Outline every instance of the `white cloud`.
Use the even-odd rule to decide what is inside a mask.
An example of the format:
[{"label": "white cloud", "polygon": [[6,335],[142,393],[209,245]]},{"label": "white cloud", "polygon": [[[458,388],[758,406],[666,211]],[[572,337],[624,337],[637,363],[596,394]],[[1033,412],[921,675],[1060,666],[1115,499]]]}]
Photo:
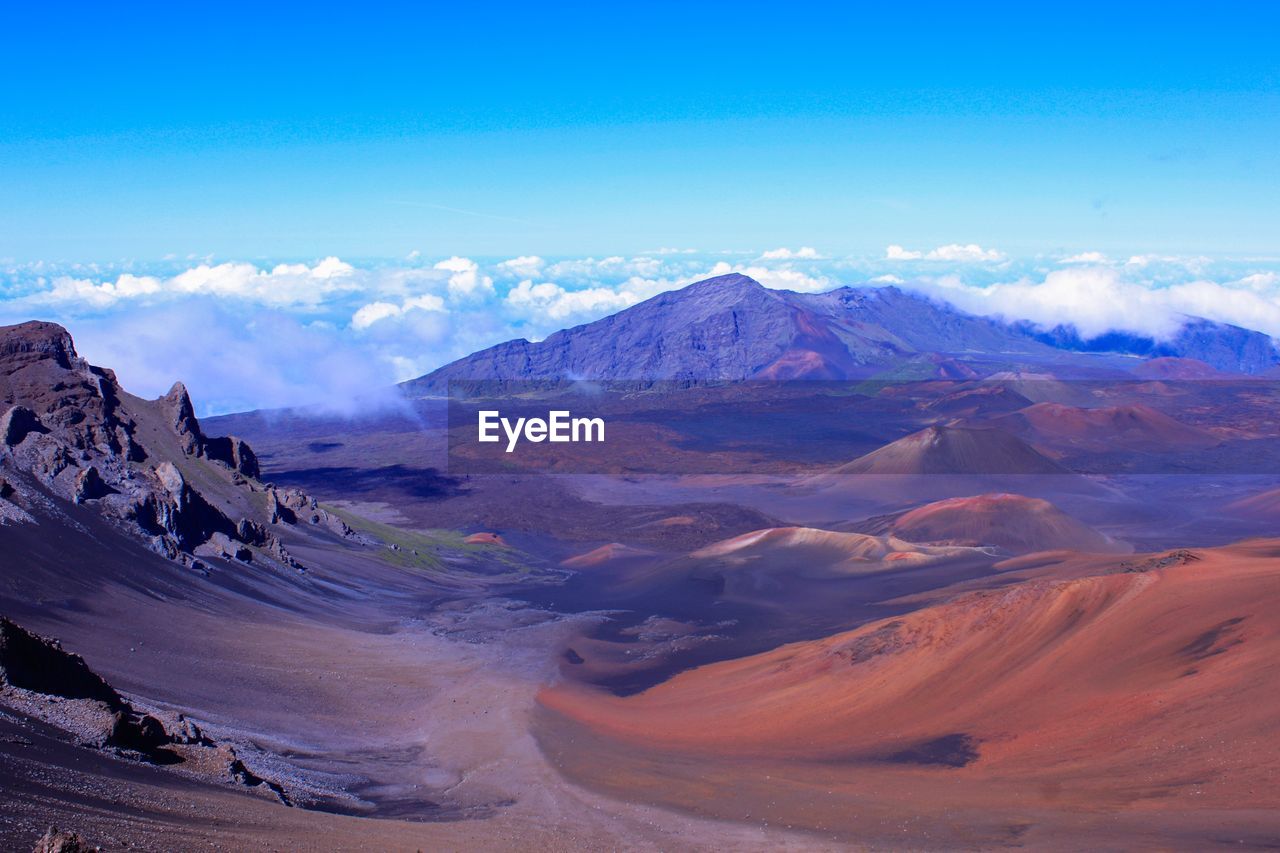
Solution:
[{"label": "white cloud", "polygon": [[[969,312],[1031,321],[1045,327],[1073,323],[1085,339],[1118,330],[1165,340],[1177,332],[1191,315],[1280,336],[1280,295],[1273,289],[1269,294],[1262,288],[1200,280],[1165,286],[1125,278],[1119,270],[1106,267],[1081,267],[1052,271],[1041,281],[1022,280],[983,286],[968,285],[953,275],[920,282],[917,286]],[[1261,278],[1250,283],[1267,285]]]},{"label": "white cloud", "polygon": [[383,320],[401,317],[413,311],[445,312],[444,299],[431,293],[409,298],[399,304],[383,301],[377,301],[364,305],[355,312],[351,320],[351,327],[357,330],[364,330]]},{"label": "white cloud", "polygon": [[976,244],[950,244],[938,247],[927,252],[906,249],[900,245],[887,245],[885,258],[889,260],[902,261],[923,260],[932,261],[944,261],[956,263],[977,263],[998,262],[1005,259],[1005,254],[994,249],[986,249]]},{"label": "white cloud", "polygon": [[1175,257],[1154,255],[1150,254],[1144,254],[1140,255],[1132,255],[1126,262],[1126,266],[1141,268],[1148,266],[1156,262],[1172,262],[1177,260]]},{"label": "white cloud", "polygon": [[481,273],[477,263],[467,258],[455,256],[435,264],[434,269],[449,272],[448,283],[448,293],[455,298],[481,298],[494,294],[493,278]]},{"label": "white cloud", "polygon": [[634,277],[649,278],[659,278],[664,272],[664,263],[659,259],[643,256],[628,258],[621,256],[611,256],[602,259],[590,258],[559,261],[547,267],[541,277],[547,280],[577,284],[590,284],[595,285],[610,281]]},{"label": "white cloud", "polygon": [[823,292],[831,289],[836,285],[828,278],[821,275],[812,275],[785,267],[775,268],[751,265],[746,266],[734,265],[720,261],[705,275],[696,277],[692,280],[736,272],[754,279],[766,287],[773,289],[789,290],[799,292]]},{"label": "white cloud", "polygon": [[1114,270],[1102,268],[1079,268],[1050,272],[1041,283],[1025,280],[979,287],[965,285],[954,277],[943,277],[925,285],[940,297],[964,309],[978,314],[1003,316],[1010,319],[1025,319],[1047,327],[1063,323],[1073,323],[1084,337],[1089,338],[1118,329],[1166,338],[1180,326],[1181,321],[1152,290],[1123,281]]},{"label": "white cloud", "polygon": [[521,256],[498,263],[497,268],[500,272],[507,273],[522,278],[533,278],[538,276],[545,263],[544,259],[538,256]]},{"label": "white cloud", "polygon": [[396,377],[391,367],[378,353],[353,340],[341,330],[325,323],[306,323],[283,310],[265,308],[247,315],[236,306],[210,296],[198,296],[182,302],[159,305],[130,306],[128,311],[68,324],[80,352],[93,363],[113,367],[127,391],[146,397],[162,395],[176,379],[186,383],[200,414],[317,404],[326,411],[348,414],[367,414],[398,403],[393,387]]},{"label": "white cloud", "polygon": [[1232,287],[1209,281],[1195,281],[1171,286],[1167,290],[1171,307],[1185,314],[1262,331],[1273,336],[1280,336],[1280,302],[1274,292],[1268,298],[1255,290]]},{"label": "white cloud", "polygon": [[91,280],[64,276],[54,279],[51,290],[32,298],[37,302],[48,304],[57,303],[79,303],[94,308],[105,308],[120,300],[137,298],[159,293],[163,288],[162,280],[152,277],[139,277],[129,274],[122,274],[114,281],[96,283]]},{"label": "white cloud", "polygon": [[353,266],[330,256],[313,266],[302,264],[279,264],[267,271],[243,262],[199,265],[166,279],[122,273],[113,281],[101,281],[63,276],[54,280],[51,289],[28,297],[35,304],[77,304],[89,308],[105,308],[121,300],[135,300],[144,298],[206,295],[247,300],[270,306],[317,306],[336,293],[357,291],[364,285]]},{"label": "white cloud", "polygon": [[643,299],[640,295],[627,290],[598,287],[570,291],[555,283],[545,282],[536,284],[527,279],[522,281],[506,295],[506,304],[520,314],[531,318],[560,321],[571,317],[591,315],[598,316],[617,311],[635,304]]},{"label": "white cloud", "polygon": [[1059,263],[1065,265],[1083,264],[1094,265],[1106,264],[1110,262],[1103,253],[1095,251],[1089,251],[1076,254],[1060,259]]},{"label": "white cloud", "polygon": [[917,260],[923,258],[923,253],[918,251],[910,251],[899,245],[893,244],[886,247],[885,259],[901,261],[910,260]]},{"label": "white cloud", "polygon": [[[165,388],[175,378],[196,377],[215,408],[285,405],[341,393],[330,380],[306,374],[332,362],[305,363],[325,343],[345,358],[366,360],[362,381],[389,381],[415,377],[455,358],[512,338],[540,339],[561,328],[605,316],[656,295],[714,275],[741,272],[772,288],[806,292],[826,291],[852,277],[922,289],[970,311],[1043,324],[1074,323],[1086,337],[1117,329],[1161,337],[1174,333],[1187,313],[1280,335],[1280,261],[1258,258],[1218,259],[1148,255],[1118,264],[1090,251],[1043,267],[1044,259],[1005,260],[1001,253],[975,245],[914,250],[890,245],[885,257],[917,265],[822,259],[813,247],[779,248],[751,260],[752,252],[736,252],[719,261],[683,252],[552,260],[529,254],[489,264],[458,256],[436,262],[420,259],[357,268],[336,258],[266,266],[195,258],[185,270],[169,261],[153,269],[132,264],[12,264],[0,273],[0,323],[40,316],[66,323],[75,334],[89,327],[102,364],[122,364],[142,389]],[[173,322],[182,334],[137,336],[155,347],[148,353],[125,340],[110,342],[106,329],[134,336],[137,322]],[[253,345],[279,364],[266,367],[267,377],[246,379]],[[216,311],[220,320],[206,334],[191,316],[197,311]],[[262,317],[274,318],[251,333],[239,328]],[[206,355],[226,346],[234,352],[225,362]],[[298,357],[279,349],[289,341],[301,341]],[[280,343],[263,338],[269,328],[283,329]]]},{"label": "white cloud", "polygon": [[1274,272],[1248,274],[1234,283],[1238,286],[1261,292],[1270,289],[1280,289],[1280,273]]},{"label": "white cloud", "polygon": [[794,251],[785,247],[776,249],[766,251],[760,256],[760,260],[815,260],[823,258],[814,247],[803,247]]}]

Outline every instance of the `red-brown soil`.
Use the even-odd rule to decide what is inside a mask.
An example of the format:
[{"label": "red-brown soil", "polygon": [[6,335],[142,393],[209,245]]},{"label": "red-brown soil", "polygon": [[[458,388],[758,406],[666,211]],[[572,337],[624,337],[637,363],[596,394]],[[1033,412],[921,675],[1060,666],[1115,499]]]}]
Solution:
[{"label": "red-brown soil", "polygon": [[[1069,580],[1034,580],[972,594],[828,638],[689,671],[633,697],[619,698],[568,684],[543,692],[547,744],[566,766],[614,791],[677,805],[701,788],[700,810],[723,815],[754,803],[778,820],[868,839],[873,827],[911,826],[898,843],[924,842],[920,832],[949,825],[953,842],[995,843],[996,824],[1053,833],[1100,812],[1114,816],[1112,827],[1176,828],[1217,826],[1225,814],[1237,814],[1240,828],[1277,805],[1275,745],[1280,723],[1280,540],[1258,540],[1225,548],[1113,560],[1110,573]],[[607,751],[608,780],[586,769],[564,737],[581,734],[580,747]],[[726,803],[717,785],[758,772],[764,776],[736,786],[740,800]],[[654,764],[679,768],[660,781]]]},{"label": "red-brown soil", "polygon": [[1014,553],[1073,548],[1081,551],[1118,553],[1131,550],[1059,510],[1049,500],[1002,493],[945,499],[905,512],[892,522],[890,529],[897,536],[911,542],[980,546],[995,546]]}]

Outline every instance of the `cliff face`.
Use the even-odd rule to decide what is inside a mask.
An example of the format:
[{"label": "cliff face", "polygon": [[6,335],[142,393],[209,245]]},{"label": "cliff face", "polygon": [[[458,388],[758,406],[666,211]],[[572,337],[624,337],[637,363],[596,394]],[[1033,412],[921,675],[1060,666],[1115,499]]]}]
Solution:
[{"label": "cliff face", "polygon": [[0,523],[32,523],[41,512],[57,511],[56,498],[97,509],[106,519],[147,540],[154,551],[185,564],[198,564],[198,557],[261,560],[300,569],[271,527],[276,524],[297,523],[300,512],[286,517],[270,508],[288,505],[306,511],[307,520],[342,536],[351,534],[342,522],[319,509],[308,496],[281,491],[259,481],[258,459],[246,443],[234,437],[209,437],[203,433],[186,389],[178,382],[164,397],[148,402],[124,392],[112,371],[91,365],[77,355],[70,334],[56,324],[33,322],[0,328]]}]

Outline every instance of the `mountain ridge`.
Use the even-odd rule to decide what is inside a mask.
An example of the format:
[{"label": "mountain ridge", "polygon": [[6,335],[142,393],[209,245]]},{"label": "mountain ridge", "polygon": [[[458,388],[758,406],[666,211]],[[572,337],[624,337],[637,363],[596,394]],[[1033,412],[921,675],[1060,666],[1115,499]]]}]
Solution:
[{"label": "mountain ridge", "polygon": [[769,289],[746,275],[734,273],[697,281],[679,290],[668,291],[599,320],[557,331],[538,343],[519,338],[484,349],[401,385],[411,394],[439,393],[453,380],[644,380],[847,379],[871,377],[912,362],[921,365],[922,379],[940,375],[939,356],[1006,364],[1032,364],[1075,359],[1083,369],[1124,374],[1134,366],[1115,358],[1191,358],[1232,373],[1260,374],[1280,363],[1274,342],[1262,333],[1192,317],[1172,341],[1162,342],[1118,333],[1084,341],[1073,328],[1061,325],[1047,331],[1025,321],[1011,322],[970,314],[930,297],[893,286],[847,286],[816,294]]}]

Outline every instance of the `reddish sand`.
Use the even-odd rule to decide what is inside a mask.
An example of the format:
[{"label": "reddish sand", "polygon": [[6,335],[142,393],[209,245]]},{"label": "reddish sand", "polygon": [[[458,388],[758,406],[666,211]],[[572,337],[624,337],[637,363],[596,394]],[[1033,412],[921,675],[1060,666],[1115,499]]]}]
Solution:
[{"label": "reddish sand", "polygon": [[1169,357],[1161,357],[1143,361],[1133,371],[1134,375],[1144,378],[1186,380],[1224,378],[1231,378],[1231,374],[1223,373],[1205,362],[1191,358]]},{"label": "reddish sand", "polygon": [[1238,500],[1229,505],[1228,509],[1237,514],[1252,518],[1259,519],[1275,520],[1280,519],[1280,489],[1273,489]]},{"label": "reddish sand", "polygon": [[586,553],[575,556],[562,561],[560,565],[567,568],[581,569],[594,567],[622,560],[637,558],[646,558],[654,556],[655,552],[618,543],[609,543]]},{"label": "reddish sand", "polygon": [[[1280,745],[1280,540],[1258,540],[1226,548],[1112,560],[1115,573],[1063,581],[1039,580],[976,593],[825,639],[688,671],[639,695],[620,698],[569,684],[543,692],[549,747],[581,779],[665,802],[691,796],[740,775],[743,798],[769,796],[777,820],[866,833],[868,819],[948,821],[953,829],[971,816],[987,844],[992,820],[1012,821],[1021,812],[1058,827],[1100,809],[1152,826],[1215,824],[1214,809],[1275,815]],[[579,763],[567,738],[581,736],[581,748],[609,752],[610,776],[606,781]],[[730,814],[736,804],[698,805]],[[666,765],[668,778],[650,777]]]},{"label": "reddish sand", "polygon": [[840,370],[819,353],[811,350],[794,349],[788,351],[776,360],[758,372],[754,378],[779,381],[797,379],[837,379],[841,377]]},{"label": "reddish sand", "polygon": [[1153,451],[1211,447],[1221,442],[1216,436],[1181,422],[1148,406],[1139,404],[1097,408],[1085,408],[1046,402],[995,419],[1001,426],[1036,441],[1085,447],[1100,450],[1149,450]]},{"label": "reddish sand", "polygon": [[477,532],[467,536],[464,541],[468,544],[481,544],[494,545],[506,547],[507,543],[502,538],[499,534],[491,532]]},{"label": "reddish sand", "polygon": [[1129,547],[1113,540],[1064,513],[1046,500],[1011,494],[989,494],[980,496],[950,498],[916,508],[898,517],[890,527],[894,534],[907,541],[961,545],[991,545],[1016,553],[1072,548],[1080,551],[1117,553],[1131,551]]}]

